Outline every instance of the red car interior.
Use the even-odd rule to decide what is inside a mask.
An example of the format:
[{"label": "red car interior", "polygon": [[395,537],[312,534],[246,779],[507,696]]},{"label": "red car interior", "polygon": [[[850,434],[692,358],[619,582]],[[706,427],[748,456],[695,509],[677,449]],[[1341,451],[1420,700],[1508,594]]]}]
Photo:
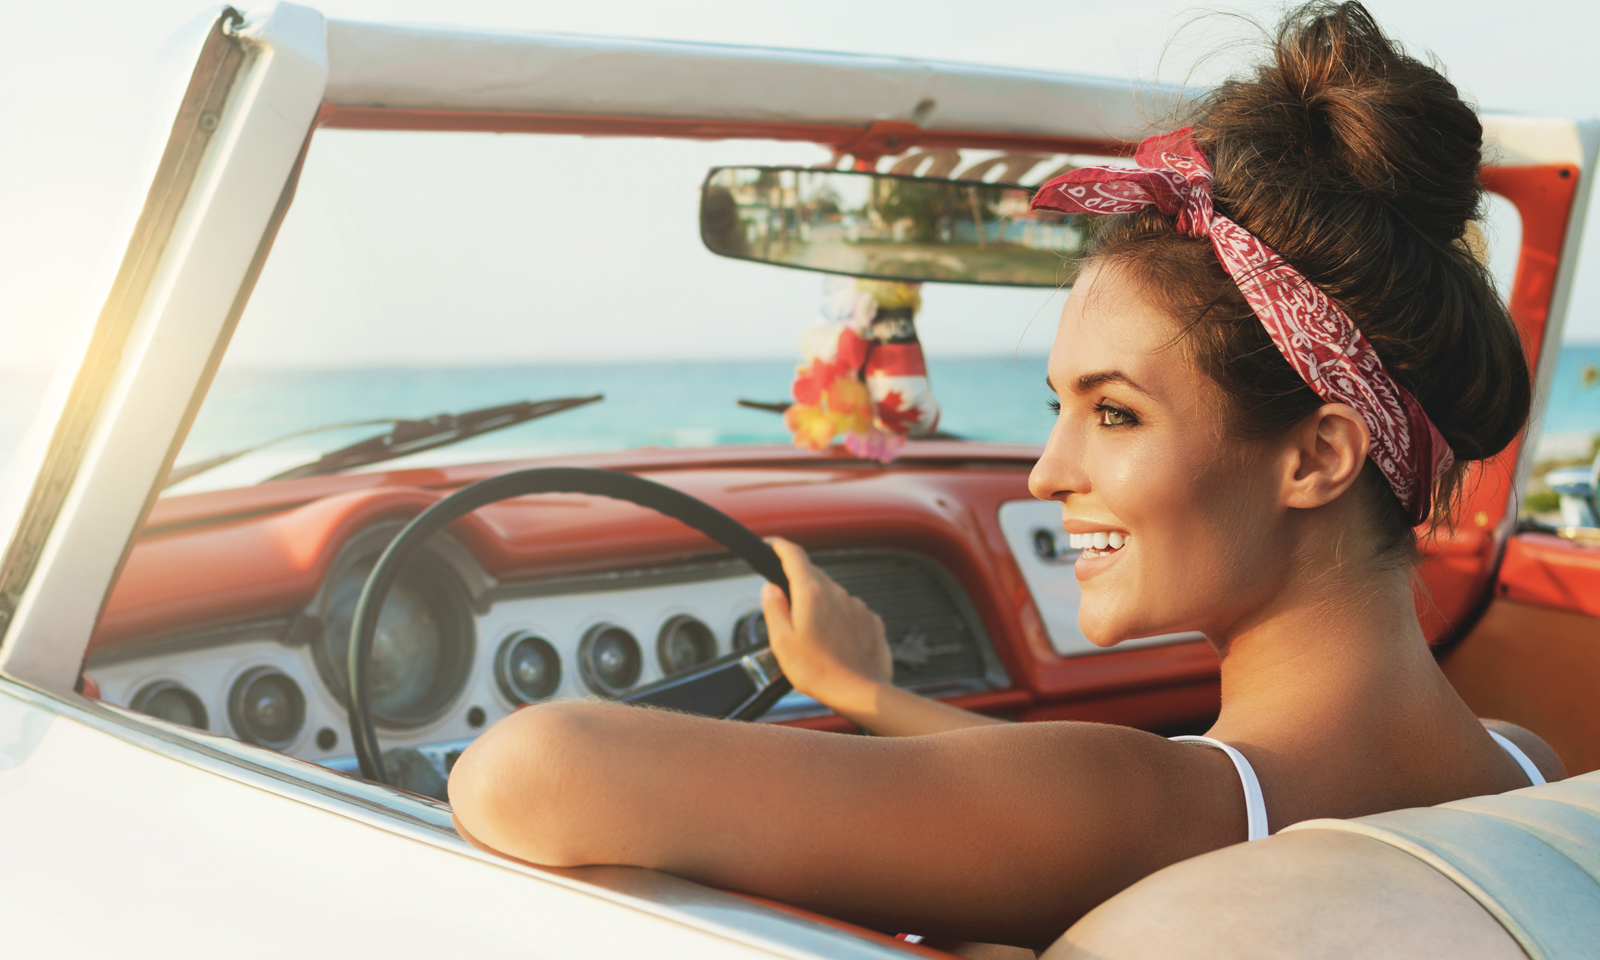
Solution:
[{"label": "red car interior", "polygon": [[[1192,642],[1064,658],[1055,652],[997,520],[999,504],[1028,497],[1027,476],[1038,450],[1024,445],[918,441],[891,467],[781,447],[727,447],[704,450],[644,450],[561,458],[561,463],[632,471],[700,497],[762,534],[786,536],[809,548],[864,547],[912,550],[938,561],[963,585],[1011,679],[1012,688],[954,698],[960,706],[1029,720],[1079,719],[1163,729],[1203,722],[1218,709],[1217,659],[1206,643]],[[1469,481],[1454,526],[1425,539],[1417,596],[1428,637],[1439,645],[1447,673],[1478,713],[1522,723],[1552,742],[1572,771],[1600,766],[1600,729],[1588,684],[1600,663],[1600,550],[1541,533],[1501,537],[1512,495],[1516,445]],[[318,477],[161,499],[155,505],[104,608],[90,651],[98,652],[165,634],[294,611],[313,598],[345,540],[380,519],[409,518],[451,491],[495,473],[536,465],[525,461]],[[669,519],[621,502],[552,494],[498,503],[456,523],[451,532],[501,582],[657,565],[716,554],[720,548]],[[923,131],[913,124],[880,122],[867,129],[497,114],[397,112],[327,106],[320,124],[353,128],[504,131],[809,140],[855,156],[860,170],[912,146],[1122,153],[1126,144]],[[1522,243],[1510,305],[1531,358],[1540,354],[1577,180],[1575,167],[1492,167],[1483,174],[1488,188],[1514,202],[1522,218]],[[829,715],[792,722],[842,731],[849,725]]]}]

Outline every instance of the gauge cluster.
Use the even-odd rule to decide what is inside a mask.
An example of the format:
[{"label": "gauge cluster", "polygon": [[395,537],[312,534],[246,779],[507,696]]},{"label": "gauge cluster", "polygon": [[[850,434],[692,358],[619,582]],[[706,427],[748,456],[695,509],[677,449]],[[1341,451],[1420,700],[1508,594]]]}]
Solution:
[{"label": "gauge cluster", "polygon": [[[569,577],[497,583],[460,544],[442,534],[428,545],[402,576],[385,604],[374,645],[371,678],[375,719],[384,749],[414,747],[444,772],[452,755],[487,726],[522,706],[555,698],[612,698],[735,651],[764,645],[767,631],[758,603],[762,579],[740,560],[712,560]],[[91,658],[85,672],[97,682],[103,699],[182,724],[237,738],[342,769],[354,769],[344,695],[350,623],[366,576],[400,525],[387,523],[370,527],[350,539],[335,559],[314,601],[293,615],[119,645]],[[901,551],[837,550],[814,552],[815,561],[884,619],[899,685],[936,695],[977,692],[1010,684],[966,595],[946,570],[925,556]],[[818,703],[792,692],[767,717],[776,721],[826,713]]]}]

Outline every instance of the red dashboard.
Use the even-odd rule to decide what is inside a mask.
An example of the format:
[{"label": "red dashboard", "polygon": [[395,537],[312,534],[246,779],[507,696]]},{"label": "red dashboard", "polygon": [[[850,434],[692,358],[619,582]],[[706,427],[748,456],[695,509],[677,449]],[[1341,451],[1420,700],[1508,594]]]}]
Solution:
[{"label": "red dashboard", "polygon": [[[772,446],[692,451],[650,450],[562,460],[566,463],[628,470],[683,490],[717,506],[762,535],[783,535],[812,549],[863,548],[913,551],[937,561],[963,585],[1011,679],[1011,688],[955,698],[971,708],[1034,719],[1083,719],[1160,728],[1203,720],[1217,709],[1217,660],[1210,647],[1197,641],[1063,658],[1052,648],[1038,610],[996,518],[1001,503],[1028,498],[1027,479],[1036,448],[985,444],[932,442],[917,444],[892,467]],[[165,499],[157,504],[114,589],[91,644],[92,654],[176,632],[283,614],[303,607],[315,596],[345,541],[378,521],[408,518],[467,482],[536,463],[518,462],[319,477]],[[570,495],[545,495],[504,501],[456,522],[450,533],[500,582],[670,564],[717,555],[721,548],[675,521],[627,503]],[[1442,636],[1471,609],[1490,570],[1491,538],[1482,530],[1464,529],[1430,544],[1419,601],[1433,637]],[[842,721],[827,716],[799,723],[842,728]]]}]

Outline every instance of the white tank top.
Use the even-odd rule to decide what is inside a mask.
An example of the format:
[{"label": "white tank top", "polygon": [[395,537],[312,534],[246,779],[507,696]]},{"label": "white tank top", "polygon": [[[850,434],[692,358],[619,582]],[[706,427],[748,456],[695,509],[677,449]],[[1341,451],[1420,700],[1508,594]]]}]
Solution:
[{"label": "white tank top", "polygon": [[[1230,758],[1240,778],[1244,790],[1247,819],[1247,841],[1264,839],[1269,833],[1264,797],[1259,781],[1251,765],[1241,752],[1220,740],[1204,736],[1180,736],[1168,738],[1175,742],[1198,742],[1223,750]],[[1489,730],[1489,734],[1518,764],[1535,787],[1546,782],[1538,768],[1519,747],[1499,733]]]}]

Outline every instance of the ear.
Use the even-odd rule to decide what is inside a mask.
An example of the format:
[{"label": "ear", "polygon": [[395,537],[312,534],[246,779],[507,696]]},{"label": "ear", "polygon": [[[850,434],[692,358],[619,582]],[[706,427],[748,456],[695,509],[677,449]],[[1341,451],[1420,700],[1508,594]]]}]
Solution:
[{"label": "ear", "polygon": [[1289,460],[1283,491],[1285,506],[1302,509],[1316,508],[1334,501],[1354,484],[1365,464],[1370,446],[1370,435],[1365,423],[1353,408],[1345,404],[1325,404],[1303,419],[1284,439],[1289,445],[1285,452]]}]

